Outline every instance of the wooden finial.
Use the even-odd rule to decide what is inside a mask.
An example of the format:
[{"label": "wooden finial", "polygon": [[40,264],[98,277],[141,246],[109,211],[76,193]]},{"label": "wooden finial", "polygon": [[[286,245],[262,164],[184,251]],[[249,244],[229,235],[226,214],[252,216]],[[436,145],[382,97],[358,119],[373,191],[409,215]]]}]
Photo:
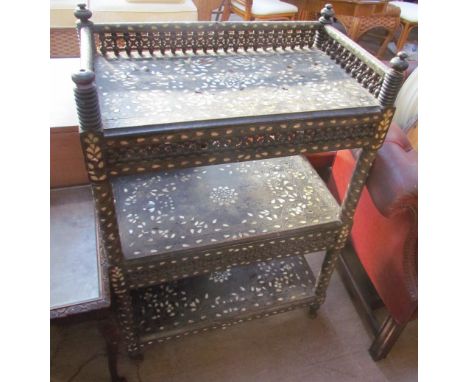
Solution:
[{"label": "wooden finial", "polygon": [[72,79],[75,84],[78,85],[84,86],[89,85],[94,82],[95,76],[94,72],[85,69],[81,69],[81,70],[72,74]]},{"label": "wooden finial", "polygon": [[332,24],[335,13],[331,4],[326,4],[324,8],[320,11],[321,16],[319,19],[319,21],[320,23],[325,25],[330,24]]},{"label": "wooden finial", "polygon": [[406,59],[408,57],[407,53],[402,51],[397,54],[390,62],[391,69],[385,75],[384,80],[381,87],[378,98],[382,106],[393,106],[399,90],[401,86],[404,81],[404,72],[408,67],[409,65]]},{"label": "wooden finial", "polygon": [[390,66],[395,70],[400,71],[398,72],[403,72],[407,69],[409,65],[407,61],[406,60],[408,56],[407,52],[401,51],[397,53],[397,55],[393,58],[392,58],[390,62]]},{"label": "wooden finial", "polygon": [[74,16],[78,19],[79,19],[78,23],[88,23],[92,15],[92,12],[88,9],[86,8],[86,4],[84,3],[79,3],[76,8],[74,12]]},{"label": "wooden finial", "polygon": [[76,86],[73,88],[78,116],[80,131],[100,131],[102,128],[98,96],[96,86],[94,81],[95,79],[95,75],[93,71],[82,69],[80,71],[76,72],[71,76]]}]

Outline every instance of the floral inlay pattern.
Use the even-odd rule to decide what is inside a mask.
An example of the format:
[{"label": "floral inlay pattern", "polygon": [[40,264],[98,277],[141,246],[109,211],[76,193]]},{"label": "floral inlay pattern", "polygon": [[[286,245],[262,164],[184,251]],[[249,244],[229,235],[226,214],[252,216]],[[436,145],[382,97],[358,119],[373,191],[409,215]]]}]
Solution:
[{"label": "floral inlay pattern", "polygon": [[378,105],[377,100],[353,78],[323,52],[306,48],[294,51],[271,51],[185,55],[174,57],[106,57],[98,56],[95,61],[96,81],[98,88],[103,121],[105,129],[130,126],[249,116],[336,109]]},{"label": "floral inlay pattern", "polygon": [[210,275],[209,280],[213,281],[215,283],[222,283],[228,280],[229,280],[232,275],[231,273],[231,269],[227,269],[227,270],[220,272],[221,271],[212,272]]},{"label": "floral inlay pattern", "polygon": [[323,182],[304,157],[297,156],[194,168],[116,178],[112,180],[117,207],[121,239],[124,255],[128,258],[140,257],[225,243],[275,233],[282,231],[338,221],[339,208]]},{"label": "floral inlay pattern", "polygon": [[198,276],[165,283],[133,292],[133,300],[139,316],[137,321],[141,332],[151,332],[163,337],[176,328],[186,327],[191,330],[190,324],[196,325],[202,322],[208,325],[214,321],[218,323],[230,319],[240,313],[257,313],[273,304],[277,306],[306,303],[311,300],[313,285],[313,276],[304,259],[300,256],[286,260],[276,260],[229,269],[223,272],[214,272],[209,275]]},{"label": "floral inlay pattern", "polygon": [[214,203],[219,205],[220,206],[232,204],[235,204],[238,198],[238,193],[234,190],[236,189],[225,186],[222,186],[218,187],[214,187],[210,194],[210,198]]}]

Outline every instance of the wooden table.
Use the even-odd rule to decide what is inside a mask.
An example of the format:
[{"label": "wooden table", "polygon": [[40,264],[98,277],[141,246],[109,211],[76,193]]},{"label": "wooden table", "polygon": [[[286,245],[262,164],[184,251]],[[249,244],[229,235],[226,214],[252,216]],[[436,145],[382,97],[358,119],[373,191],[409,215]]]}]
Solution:
[{"label": "wooden table", "polygon": [[108,363],[112,382],[122,382],[126,380],[118,377],[116,365],[117,343],[118,336],[110,315],[111,300],[109,286],[106,260],[102,255],[102,251],[97,249],[95,216],[92,201],[91,188],[86,186],[51,190],[51,249],[50,268],[51,272],[50,287],[50,315],[53,325],[61,325],[77,323],[86,320],[97,320],[98,326],[106,341],[108,356]]}]

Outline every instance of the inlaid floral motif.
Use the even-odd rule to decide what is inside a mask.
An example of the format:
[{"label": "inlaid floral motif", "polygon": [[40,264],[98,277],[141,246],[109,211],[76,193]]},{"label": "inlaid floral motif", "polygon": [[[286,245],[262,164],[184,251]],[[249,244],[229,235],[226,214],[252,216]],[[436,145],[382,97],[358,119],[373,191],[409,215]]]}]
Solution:
[{"label": "inlaid floral motif", "polygon": [[129,126],[263,115],[367,106],[377,106],[378,102],[372,95],[322,51],[304,48],[293,52],[281,51],[171,56],[161,57],[132,57],[106,58],[99,56],[95,61],[96,77],[104,127],[113,128]]},{"label": "inlaid floral motif", "polygon": [[322,181],[304,157],[289,157],[193,168],[125,177],[113,178],[113,188],[117,206],[121,239],[125,257],[137,257],[160,254],[180,250],[190,250],[198,247],[221,244],[231,241],[239,241],[259,235],[275,233],[284,230],[336,220],[340,209]]},{"label": "inlaid floral motif", "polygon": [[[133,292],[133,300],[137,315],[137,325],[142,333],[152,332],[156,334],[156,338],[173,335],[175,329],[183,328],[189,331],[191,325],[195,324],[199,331],[200,324],[207,328],[225,327],[229,320],[241,313],[245,319],[247,315],[253,314],[257,315],[264,310],[269,310],[269,314],[274,314],[281,311],[280,306],[298,306],[312,300],[313,284],[310,270],[302,257],[297,257],[286,260],[277,260],[252,264],[242,267],[229,268],[223,271],[218,271],[205,275],[165,283],[146,288],[140,288]],[[278,306],[277,310],[272,312],[271,306]]]},{"label": "inlaid floral motif", "polygon": [[216,204],[220,206],[225,206],[236,203],[239,195],[234,188],[232,188],[225,186],[220,186],[213,189],[210,194],[210,199]]},{"label": "inlaid floral motif", "polygon": [[221,271],[212,272],[209,277],[209,280],[214,282],[215,283],[222,283],[230,279],[231,275],[232,277],[231,270],[229,269],[226,270],[221,272]]},{"label": "inlaid floral motif", "polygon": [[103,157],[100,144],[99,143],[99,137],[92,133],[88,133],[83,137],[85,160],[89,176],[92,181],[98,181],[105,180],[107,177],[106,173],[104,169],[104,164]]}]

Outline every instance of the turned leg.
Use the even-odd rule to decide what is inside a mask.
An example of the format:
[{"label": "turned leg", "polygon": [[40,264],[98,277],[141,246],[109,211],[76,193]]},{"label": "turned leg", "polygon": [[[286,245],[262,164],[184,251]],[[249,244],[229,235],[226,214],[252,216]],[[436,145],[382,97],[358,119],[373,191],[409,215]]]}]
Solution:
[{"label": "turned leg", "polygon": [[406,325],[397,323],[389,314],[380,328],[378,333],[375,338],[369,350],[369,354],[370,353],[374,361],[378,361],[386,357],[400,335]]},{"label": "turned leg", "polygon": [[335,249],[331,249],[326,251],[325,257],[322,263],[321,269],[315,284],[315,289],[313,301],[310,305],[309,311],[312,318],[315,318],[318,310],[325,300],[326,296],[326,291],[330,281],[332,274],[341,251]]}]

